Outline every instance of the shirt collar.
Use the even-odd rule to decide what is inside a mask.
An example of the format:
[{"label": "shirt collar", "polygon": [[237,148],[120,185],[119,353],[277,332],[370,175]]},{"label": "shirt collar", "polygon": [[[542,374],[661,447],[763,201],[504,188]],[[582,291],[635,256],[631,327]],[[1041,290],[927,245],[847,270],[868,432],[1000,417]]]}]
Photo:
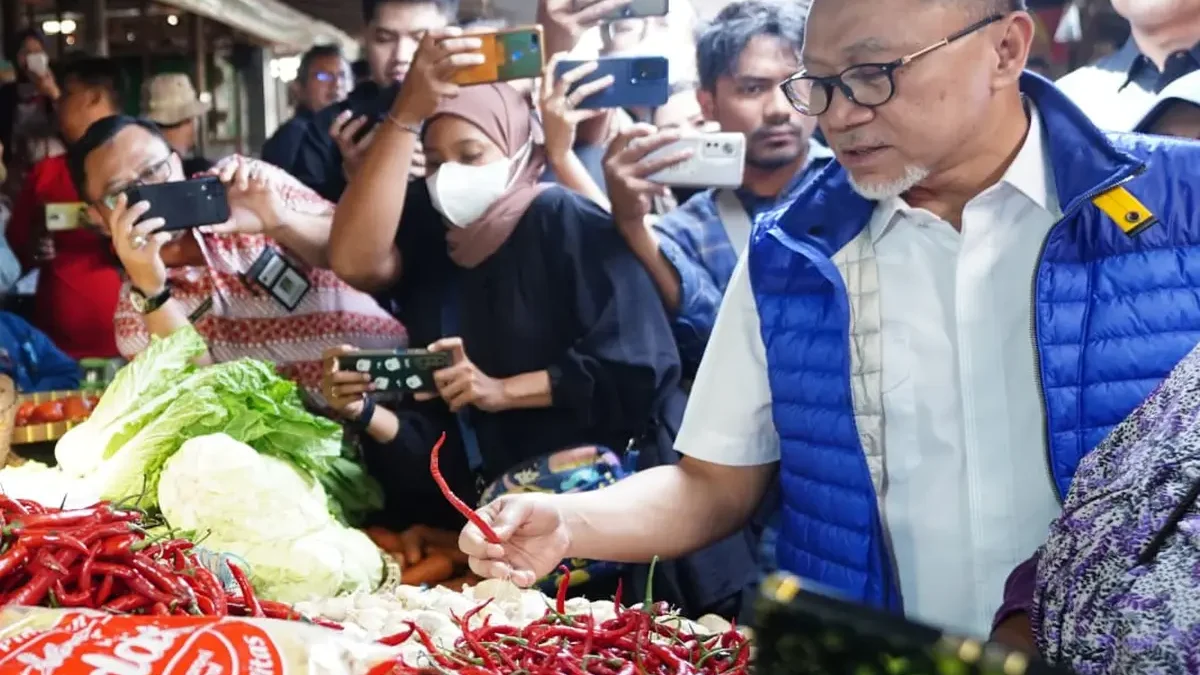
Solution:
[{"label": "shirt collar", "polygon": [[[981,193],[976,199],[1005,188],[1015,190],[1040,208],[1059,217],[1061,213],[1052,168],[1045,146],[1044,131],[1037,108],[1032,103],[1028,103],[1030,125],[1024,141],[1016,156],[998,183]],[[890,231],[895,223],[899,220],[898,216],[920,214],[931,217],[928,211],[911,207],[900,197],[893,197],[879,203],[869,225],[872,240],[876,242]]]},{"label": "shirt collar", "polygon": [[746,209],[752,213],[765,205],[770,206],[791,200],[799,188],[804,184],[805,180],[815,169],[819,169],[835,158],[834,153],[828,148],[810,136],[806,159],[804,164],[791,180],[777,196],[773,198],[759,196],[743,188],[738,188],[735,192]]},{"label": "shirt collar", "polygon": [[[1134,39],[1130,37],[1122,48],[1115,56],[1114,67],[1125,71],[1127,75],[1118,92],[1136,81],[1149,69],[1149,74],[1160,79],[1163,74],[1149,58],[1142,54]],[[1186,53],[1196,67],[1200,69],[1200,41],[1190,49],[1173,52],[1173,54]],[[1160,89],[1170,82],[1157,82],[1158,86],[1151,89]]]}]

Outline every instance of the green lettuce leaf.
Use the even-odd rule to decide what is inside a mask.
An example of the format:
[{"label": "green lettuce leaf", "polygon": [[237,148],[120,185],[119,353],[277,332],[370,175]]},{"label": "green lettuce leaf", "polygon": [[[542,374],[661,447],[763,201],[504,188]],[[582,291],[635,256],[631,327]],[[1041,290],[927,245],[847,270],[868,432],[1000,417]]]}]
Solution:
[{"label": "green lettuce leaf", "polygon": [[270,365],[259,361],[243,360],[211,366],[198,370],[143,404],[120,420],[121,430],[113,435],[105,452],[108,457],[99,470],[100,491],[102,498],[117,499],[146,492],[142,507],[156,507],[159,476],[167,460],[189,439],[221,432],[263,454],[287,461],[312,480],[320,480],[341,455],[341,429],[337,424],[310,414],[303,407],[295,385],[279,377]]},{"label": "green lettuce leaf", "polygon": [[69,477],[89,477],[99,466],[105,457],[112,436],[123,428],[122,420],[129,411],[142,408],[145,401],[153,399],[196,370],[193,362],[207,351],[204,341],[191,326],[185,326],[164,339],[154,338],[146,350],[119,371],[87,421],[71,429],[55,446],[55,462]]}]

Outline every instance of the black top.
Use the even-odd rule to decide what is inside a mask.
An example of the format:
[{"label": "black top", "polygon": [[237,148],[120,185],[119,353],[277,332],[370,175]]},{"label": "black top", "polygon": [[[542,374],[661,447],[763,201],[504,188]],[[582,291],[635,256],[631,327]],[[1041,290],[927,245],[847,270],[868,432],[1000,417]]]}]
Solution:
[{"label": "black top", "polygon": [[22,78],[16,81],[0,85],[0,141],[3,145],[3,160],[12,170],[16,145],[14,135],[19,105],[37,100],[43,108],[39,111],[49,122],[55,121],[54,103],[48,98],[36,93],[32,84]]},{"label": "black top", "polygon": [[653,429],[667,399],[679,395],[679,357],[661,301],[651,279],[621,239],[608,214],[584,198],[557,186],[544,190],[521,219],[509,239],[485,262],[474,269],[461,269],[451,263],[446,252],[444,224],[433,210],[424,211],[417,205],[427,199],[421,183],[412,184],[414,209],[406,212],[398,239],[403,261],[403,281],[393,293],[415,346],[447,332],[441,315],[445,301],[457,305],[457,323],[469,357],[485,374],[498,379],[548,369],[554,404],[551,408],[487,413],[472,409],[471,418],[484,462],[483,473],[488,480],[524,460],[573,447],[595,444],[621,451]]},{"label": "black top", "polygon": [[262,160],[278,167],[290,174],[296,163],[304,138],[308,133],[314,114],[306,108],[298,107],[294,116],[279,127],[271,137],[264,143],[261,153]]},{"label": "black top", "polygon": [[347,99],[314,113],[301,138],[290,166],[279,166],[328,200],[336,203],[345,189],[346,183],[340,152],[329,131],[335,119],[345,110],[351,110],[355,118],[365,115],[371,120],[360,133],[364,135],[383,118],[398,93],[398,85],[384,89],[369,81],[356,88]]}]

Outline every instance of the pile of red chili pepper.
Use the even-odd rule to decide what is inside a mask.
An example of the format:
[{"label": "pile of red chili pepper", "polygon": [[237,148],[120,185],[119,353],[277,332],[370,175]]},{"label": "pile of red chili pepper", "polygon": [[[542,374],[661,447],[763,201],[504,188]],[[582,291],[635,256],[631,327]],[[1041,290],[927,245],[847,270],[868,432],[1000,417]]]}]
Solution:
[{"label": "pile of red chili pepper", "polygon": [[488,605],[489,601],[455,618],[463,633],[451,650],[440,649],[420,626],[410,622],[404,632],[380,640],[383,644],[400,645],[416,636],[430,656],[421,664],[395,663],[388,675],[426,675],[450,672],[471,675],[687,675],[743,675],[748,672],[751,657],[749,640],[734,628],[717,635],[697,635],[681,628],[664,603],[652,603],[649,588],[646,601],[638,608],[622,607],[620,585],[614,599],[617,617],[597,624],[589,615],[566,615],[566,597],[570,574],[564,569],[555,608],[549,608],[543,618],[524,627],[489,625],[486,617],[478,627],[471,628],[471,620]]},{"label": "pile of red chili pepper", "polygon": [[[215,574],[196,558],[193,542],[183,539],[154,539],[147,536],[143,513],[103,502],[87,508],[63,510],[0,494],[0,606],[13,605],[97,609],[113,613],[165,615],[178,614],[221,616],[229,615],[304,620],[286,604],[257,599],[252,585],[242,569],[231,563],[227,565],[239,589],[239,593],[228,593]],[[319,621],[323,625],[340,628],[336,623]]]}]

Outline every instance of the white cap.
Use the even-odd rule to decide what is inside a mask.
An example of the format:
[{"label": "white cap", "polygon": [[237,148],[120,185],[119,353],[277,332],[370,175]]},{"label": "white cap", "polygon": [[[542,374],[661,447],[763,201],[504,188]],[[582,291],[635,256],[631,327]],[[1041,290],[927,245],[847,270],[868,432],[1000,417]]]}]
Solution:
[{"label": "white cap", "polygon": [[1200,106],[1200,71],[1194,71],[1179,78],[1167,86],[1159,95],[1155,104],[1142,118],[1134,128],[1134,132],[1147,133],[1160,116],[1173,102],[1180,101],[1187,102]]}]

